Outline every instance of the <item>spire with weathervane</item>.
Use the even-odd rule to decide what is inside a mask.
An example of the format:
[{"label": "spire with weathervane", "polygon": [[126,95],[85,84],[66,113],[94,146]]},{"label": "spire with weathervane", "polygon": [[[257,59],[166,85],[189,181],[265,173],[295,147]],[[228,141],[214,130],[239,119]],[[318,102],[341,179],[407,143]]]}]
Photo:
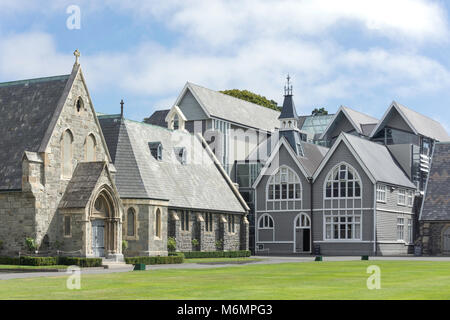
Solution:
[{"label": "spire with weathervane", "polygon": [[280,120],[280,128],[297,128],[298,117],[293,99],[292,89],[292,85],[290,81],[291,78],[288,73],[286,84],[284,88],[284,100],[282,110],[280,115],[278,119]]}]

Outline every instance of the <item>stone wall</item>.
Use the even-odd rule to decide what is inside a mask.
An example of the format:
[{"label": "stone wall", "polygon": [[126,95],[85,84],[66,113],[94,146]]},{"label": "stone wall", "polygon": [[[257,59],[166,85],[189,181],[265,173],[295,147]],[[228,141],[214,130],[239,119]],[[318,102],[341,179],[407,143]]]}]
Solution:
[{"label": "stone wall", "polygon": [[34,238],[35,234],[35,199],[32,193],[28,192],[4,192],[6,193],[0,193],[0,241],[2,242],[2,246],[0,249],[0,255],[17,255],[18,251],[26,252],[25,241],[26,236]]},{"label": "stone wall", "polygon": [[440,221],[436,222],[420,221],[420,238],[422,246],[422,253],[425,255],[443,255],[443,232],[449,228],[450,228],[450,221]]},{"label": "stone wall", "polygon": [[[213,221],[213,227],[212,231],[205,231],[204,213],[194,212],[189,212],[189,230],[181,230],[181,212],[177,210],[170,210],[168,225],[168,236],[176,238],[177,247],[177,251],[187,252],[188,251],[214,251],[223,249],[227,251],[244,250],[248,250],[248,222],[243,223],[242,215],[235,215],[235,232],[228,232],[228,228],[227,215],[216,213],[212,213]],[[198,249],[192,245],[192,239],[197,239],[199,243]],[[222,244],[222,247],[217,247],[216,244]]]}]

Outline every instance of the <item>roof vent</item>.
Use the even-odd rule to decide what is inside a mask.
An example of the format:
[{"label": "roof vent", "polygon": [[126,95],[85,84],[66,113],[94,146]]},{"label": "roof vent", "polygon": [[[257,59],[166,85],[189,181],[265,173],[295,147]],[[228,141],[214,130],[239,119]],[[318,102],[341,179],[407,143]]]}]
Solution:
[{"label": "roof vent", "polygon": [[162,152],[163,148],[161,142],[149,142],[149,145],[150,151],[153,157],[157,160],[161,161],[162,159]]}]

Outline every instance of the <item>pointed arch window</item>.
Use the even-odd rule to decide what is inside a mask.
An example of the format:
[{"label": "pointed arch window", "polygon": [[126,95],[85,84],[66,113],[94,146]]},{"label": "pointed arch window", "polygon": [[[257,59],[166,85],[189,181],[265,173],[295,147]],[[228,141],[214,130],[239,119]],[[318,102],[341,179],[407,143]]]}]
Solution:
[{"label": "pointed arch window", "polygon": [[175,114],[173,118],[173,130],[178,130],[179,128],[179,118],[178,114]]},{"label": "pointed arch window", "polygon": [[87,136],[85,143],[85,161],[95,161],[96,159],[96,142],[95,137],[91,134]]},{"label": "pointed arch window", "polygon": [[295,225],[296,228],[305,229],[306,227],[306,229],[310,228],[311,225],[309,216],[303,213],[296,218]]},{"label": "pointed arch window", "polygon": [[135,222],[136,216],[136,212],[134,208],[129,208],[127,211],[127,236],[131,237],[135,236],[135,227],[136,223]]},{"label": "pointed arch window", "polygon": [[77,100],[76,104],[76,108],[77,112],[80,112],[84,107],[84,103],[82,98],[80,96]]},{"label": "pointed arch window", "polygon": [[161,210],[159,208],[156,210],[155,223],[155,235],[157,238],[161,238],[161,227],[162,229],[161,222]]},{"label": "pointed arch window", "polygon": [[278,171],[269,178],[267,192],[267,197],[268,201],[274,201],[301,200],[302,192],[302,188],[301,184],[300,179],[296,173],[289,167],[284,166],[280,168],[279,167]]},{"label": "pointed arch window", "polygon": [[61,151],[62,158],[61,156],[62,172],[62,177],[67,179],[71,177],[72,173],[73,151],[73,136],[70,130],[66,130],[63,134],[61,142]]},{"label": "pointed arch window", "polygon": [[330,199],[334,198],[339,199],[346,198],[357,199],[361,198],[361,180],[359,175],[356,170],[349,165],[345,163],[341,163],[332,169],[328,175],[325,184],[325,198]]},{"label": "pointed arch window", "polygon": [[273,219],[270,215],[266,214],[263,214],[259,219],[258,225],[259,229],[273,229],[274,227],[274,223]]}]

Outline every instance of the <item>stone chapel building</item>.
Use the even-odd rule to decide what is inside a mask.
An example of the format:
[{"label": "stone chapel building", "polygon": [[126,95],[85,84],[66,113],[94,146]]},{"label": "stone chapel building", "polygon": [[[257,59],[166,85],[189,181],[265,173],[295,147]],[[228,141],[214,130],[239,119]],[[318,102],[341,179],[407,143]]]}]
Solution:
[{"label": "stone chapel building", "polygon": [[[58,251],[70,256],[103,257],[119,260],[123,259],[122,240],[126,238],[130,245],[129,255],[167,255],[167,238],[169,232],[180,240],[177,244],[179,250],[218,250],[212,243],[221,242],[225,250],[248,249],[247,205],[208,148],[199,138],[186,132],[181,134],[188,137],[174,145],[170,130],[166,130],[163,135],[130,121],[125,121],[121,115],[113,119],[102,119],[102,127],[97,116],[78,59],[78,50],[74,53],[77,58],[70,75],[0,83],[0,214],[0,255],[15,255],[19,252],[26,252],[25,238],[29,237],[35,240],[40,252],[54,254]],[[178,171],[181,180],[189,177],[197,181],[183,181],[189,192],[198,195],[195,203],[188,203],[188,193],[177,192],[176,175]],[[223,202],[204,194],[210,186],[217,195],[223,196]],[[191,158],[192,154],[207,160],[193,168]],[[182,149],[187,154],[183,164],[176,158]],[[202,181],[194,175],[197,171],[198,177],[213,178],[213,181]],[[197,239],[200,247],[192,248],[192,239]],[[165,169],[154,176],[151,171],[162,168],[165,164]],[[148,158],[157,156],[162,151],[163,159]],[[172,168],[168,159],[178,161]],[[107,141],[102,129],[107,133]]]}]

